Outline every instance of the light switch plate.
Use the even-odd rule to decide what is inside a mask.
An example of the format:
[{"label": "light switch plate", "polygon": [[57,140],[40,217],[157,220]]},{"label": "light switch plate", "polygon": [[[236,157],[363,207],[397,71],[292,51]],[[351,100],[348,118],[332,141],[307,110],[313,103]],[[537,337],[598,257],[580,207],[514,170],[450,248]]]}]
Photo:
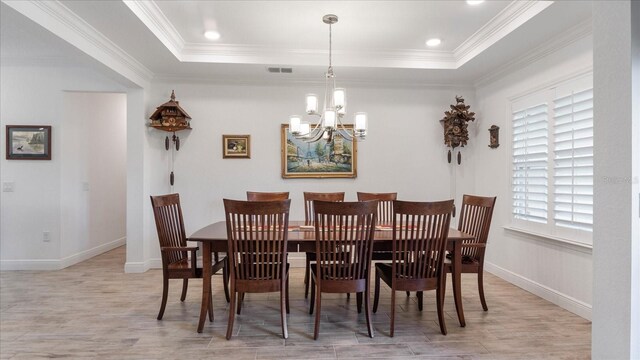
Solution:
[{"label": "light switch plate", "polygon": [[14,188],[15,186],[14,182],[3,182],[2,191],[5,192],[14,192]]}]

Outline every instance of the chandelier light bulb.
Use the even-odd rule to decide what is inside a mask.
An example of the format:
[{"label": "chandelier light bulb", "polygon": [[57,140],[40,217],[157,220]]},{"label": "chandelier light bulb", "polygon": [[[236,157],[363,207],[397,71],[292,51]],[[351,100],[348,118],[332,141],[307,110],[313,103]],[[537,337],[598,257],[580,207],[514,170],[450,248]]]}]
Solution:
[{"label": "chandelier light bulb", "polygon": [[306,97],[306,110],[307,114],[313,114],[317,113],[318,109],[318,98],[316,94],[307,94]]},{"label": "chandelier light bulb", "polygon": [[484,2],[484,0],[468,0],[466,1],[468,5],[476,5],[480,4]]},{"label": "chandelier light bulb", "polygon": [[359,132],[366,131],[367,127],[367,114],[364,112],[359,112],[354,115],[355,121],[354,119],[355,126],[354,126],[356,131]]},{"label": "chandelier light bulb", "polygon": [[308,123],[301,123],[300,126],[300,135],[305,136],[309,136],[310,132],[310,124]]},{"label": "chandelier light bulb", "polygon": [[346,111],[346,90],[343,88],[335,88],[333,93],[334,105],[337,110],[339,114],[343,115]]},{"label": "chandelier light bulb", "polygon": [[331,109],[326,109],[324,113],[324,125],[323,123],[324,128],[334,128],[336,123],[336,114],[335,110]]},{"label": "chandelier light bulb", "polygon": [[292,115],[294,116],[290,116],[289,123],[289,129],[290,133],[295,134],[299,134],[301,131],[301,120],[300,116],[296,115]]}]

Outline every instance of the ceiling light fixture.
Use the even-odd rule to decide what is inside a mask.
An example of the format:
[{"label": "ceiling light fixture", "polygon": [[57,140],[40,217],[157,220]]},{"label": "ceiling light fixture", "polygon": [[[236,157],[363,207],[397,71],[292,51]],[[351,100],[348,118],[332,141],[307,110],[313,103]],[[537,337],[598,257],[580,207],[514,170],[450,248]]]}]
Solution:
[{"label": "ceiling light fixture", "polygon": [[354,123],[353,127],[343,125],[342,120],[346,112],[346,89],[336,87],[335,78],[332,65],[332,47],[331,26],[338,21],[338,17],[332,14],[328,14],[323,17],[323,22],[329,25],[329,66],[326,74],[325,85],[325,95],[322,109],[320,113],[318,107],[319,102],[317,94],[306,94],[306,114],[318,117],[317,123],[313,126],[309,123],[303,122],[301,117],[297,115],[290,116],[289,127],[289,132],[297,138],[310,143],[323,139],[330,143],[336,135],[349,140],[364,140],[367,132],[367,114],[363,112],[358,112],[354,114]]},{"label": "ceiling light fixture", "polygon": [[220,39],[221,35],[216,31],[206,31],[204,34],[204,36],[208,39],[212,40],[216,40]]},{"label": "ceiling light fixture", "polygon": [[466,0],[467,4],[472,5],[476,5],[480,4],[484,2],[484,0]]},{"label": "ceiling light fixture", "polygon": [[426,45],[430,47],[434,47],[439,45],[441,44],[441,40],[437,38],[433,38],[426,41]]}]

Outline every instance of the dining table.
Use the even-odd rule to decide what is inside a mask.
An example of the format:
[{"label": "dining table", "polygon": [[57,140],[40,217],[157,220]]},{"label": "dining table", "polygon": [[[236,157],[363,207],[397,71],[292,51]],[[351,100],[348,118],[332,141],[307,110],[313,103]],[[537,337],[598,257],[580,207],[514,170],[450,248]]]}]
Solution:
[{"label": "dining table", "polygon": [[[204,325],[210,306],[212,306],[211,291],[212,259],[212,252],[227,252],[228,243],[227,236],[226,221],[217,221],[202,228],[193,233],[187,240],[201,243],[203,272],[202,300],[197,333],[203,332]],[[462,245],[465,240],[473,240],[474,236],[450,227],[447,248],[454,253],[451,260],[452,270],[453,290],[455,306],[461,328],[466,326],[462,305],[461,292]],[[315,231],[313,226],[305,226],[304,221],[289,221],[289,227],[287,244],[288,252],[315,252]],[[374,234],[374,251],[392,251],[392,225],[377,225]]]}]

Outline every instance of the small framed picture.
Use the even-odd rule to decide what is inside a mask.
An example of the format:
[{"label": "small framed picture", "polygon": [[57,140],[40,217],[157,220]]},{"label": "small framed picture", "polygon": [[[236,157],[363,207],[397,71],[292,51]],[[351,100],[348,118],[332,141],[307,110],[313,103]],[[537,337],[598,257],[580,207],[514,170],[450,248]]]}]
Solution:
[{"label": "small framed picture", "polygon": [[35,125],[6,125],[6,159],[11,160],[51,160],[51,126]]},{"label": "small framed picture", "polygon": [[223,158],[250,158],[250,135],[223,135]]}]

